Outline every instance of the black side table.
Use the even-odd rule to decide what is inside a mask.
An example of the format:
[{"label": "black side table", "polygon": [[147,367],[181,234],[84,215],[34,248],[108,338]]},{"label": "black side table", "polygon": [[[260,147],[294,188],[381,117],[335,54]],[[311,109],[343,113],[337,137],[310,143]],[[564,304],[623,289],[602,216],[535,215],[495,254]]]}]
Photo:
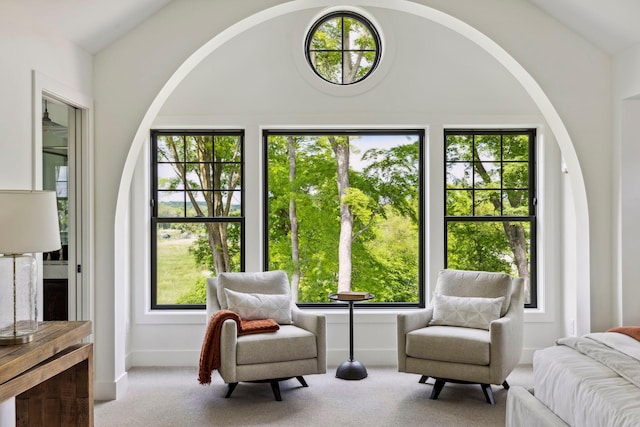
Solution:
[{"label": "black side table", "polygon": [[365,296],[355,298],[351,296],[349,297],[342,297],[337,293],[333,293],[328,296],[328,298],[335,301],[348,302],[349,304],[349,359],[341,364],[336,371],[336,377],[347,380],[360,380],[366,378],[368,374],[365,366],[361,363],[355,360],[353,354],[353,308],[354,302],[365,301],[374,298],[374,295],[370,293]]}]

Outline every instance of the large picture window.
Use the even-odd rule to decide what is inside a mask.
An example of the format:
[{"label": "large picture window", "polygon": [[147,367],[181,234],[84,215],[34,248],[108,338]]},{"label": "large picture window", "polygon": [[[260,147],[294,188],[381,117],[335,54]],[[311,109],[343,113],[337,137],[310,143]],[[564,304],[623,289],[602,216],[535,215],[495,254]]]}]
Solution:
[{"label": "large picture window", "polygon": [[367,291],[376,295],[369,306],[419,306],[424,304],[423,286],[424,208],[422,179],[424,130],[354,131],[288,131],[270,130],[263,133],[265,170],[265,216],[264,239],[265,269],[282,269],[288,271],[295,301],[301,306],[329,303],[328,293],[341,291]]},{"label": "large picture window", "polygon": [[223,272],[244,270],[243,131],[151,131],[152,162],[151,275],[151,305],[153,309],[203,309],[206,304],[206,278]]},{"label": "large picture window", "polygon": [[535,129],[521,130],[445,130],[445,232],[446,268],[505,272],[525,279],[525,307],[537,307],[536,272],[536,218]]}]

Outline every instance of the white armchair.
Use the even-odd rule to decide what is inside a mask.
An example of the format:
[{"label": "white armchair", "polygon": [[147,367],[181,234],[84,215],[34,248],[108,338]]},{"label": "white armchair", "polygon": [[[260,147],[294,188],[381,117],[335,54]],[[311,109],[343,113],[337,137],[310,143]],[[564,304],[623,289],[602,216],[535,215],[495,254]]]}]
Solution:
[{"label": "white armchair", "polygon": [[494,399],[491,384],[501,385],[508,389],[507,377],[519,361],[522,349],[523,331],[523,279],[499,273],[452,270],[442,270],[439,275],[433,300],[427,309],[397,315],[398,371],[423,375],[419,383],[425,383],[429,376],[434,378],[435,382],[430,399],[437,399],[446,382],[469,383],[480,383],[488,404],[494,404]]},{"label": "white armchair", "polygon": [[[303,375],[326,373],[326,320],[324,315],[300,311],[294,303],[290,301],[290,309],[285,312],[279,306],[273,317],[280,325],[280,329],[276,332],[263,333],[238,336],[236,321],[226,320],[222,327],[220,346],[221,365],[217,371],[228,386],[226,398],[230,397],[239,382],[270,382],[276,400],[281,401],[279,382],[291,378],[296,377],[303,387],[308,387]],[[215,278],[207,278],[207,319],[220,309],[238,310],[230,304],[238,304],[238,298],[242,299],[244,294],[250,298],[251,294],[268,295],[285,295],[290,298],[290,287],[287,275],[284,271],[272,271],[260,273],[221,273]],[[227,301],[230,294],[235,301]]]}]

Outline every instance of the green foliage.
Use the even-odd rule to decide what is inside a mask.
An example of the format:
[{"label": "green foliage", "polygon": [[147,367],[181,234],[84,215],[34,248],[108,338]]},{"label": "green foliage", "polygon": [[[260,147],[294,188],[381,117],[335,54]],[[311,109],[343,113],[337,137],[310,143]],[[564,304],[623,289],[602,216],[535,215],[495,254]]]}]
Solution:
[{"label": "green foliage", "polygon": [[[349,206],[354,219],[354,237],[352,241],[352,290],[370,291],[376,295],[376,301],[397,302],[418,301],[418,164],[418,142],[409,140],[401,145],[397,141],[386,149],[364,150],[364,154],[351,150],[351,155],[365,166],[360,170],[350,169],[349,174],[350,185],[343,199]],[[292,183],[289,179],[289,166],[286,137],[270,135],[268,147],[268,168],[269,269],[281,269],[292,272],[294,268],[291,255],[291,231],[289,215],[289,202],[295,200],[299,231],[300,271],[299,302],[327,302],[327,294],[337,291],[338,253],[338,240],[340,229],[336,161],[327,136],[299,136],[295,137],[296,151],[296,174]],[[335,143],[349,144],[349,138],[335,137]]]},{"label": "green foliage", "polygon": [[[194,258],[195,262],[198,266],[211,271],[215,271],[209,237],[206,231],[206,227],[201,223],[192,223],[179,225],[188,225],[194,228],[194,233],[198,236],[189,247],[188,251]],[[228,250],[231,266],[230,271],[239,271],[240,267],[240,227],[236,224],[225,223],[220,226],[225,227],[228,244]]]},{"label": "green foliage", "polygon": [[[156,268],[157,276],[156,283],[158,304],[176,304],[178,300],[202,278],[211,275],[211,271],[205,268],[199,267],[195,262],[193,256],[189,254],[189,246],[193,243],[193,238],[182,238],[180,232],[175,229],[163,230],[163,234],[159,236],[157,244],[157,257]],[[206,303],[204,298],[197,303],[202,304]],[[169,236],[168,238],[162,236]]]},{"label": "green foliage", "polygon": [[[241,226],[239,222],[226,222],[225,218],[236,217],[241,214],[240,197],[235,194],[241,192],[242,139],[239,133],[181,133],[174,134],[158,134],[155,141],[158,178],[158,191],[157,195],[158,217],[176,219],[171,222],[157,222],[158,250],[156,276],[157,304],[204,303],[201,277],[222,271],[238,271],[240,267],[240,242]],[[193,222],[193,218],[202,218],[201,222]]]},{"label": "green foliage", "polygon": [[417,225],[409,218],[389,213],[387,220],[376,229],[376,238],[371,240],[367,246],[373,257],[379,261],[378,276],[368,276],[370,283],[373,277],[381,278],[375,285],[368,288],[383,301],[398,302],[419,302],[417,282],[419,272],[418,259],[416,255],[418,251],[418,242],[416,238],[418,231]]},{"label": "green foliage", "polygon": [[340,84],[347,84],[356,82],[368,74],[375,61],[376,49],[375,40],[369,29],[360,21],[350,17],[335,16],[323,22],[316,28],[310,39],[309,52],[310,59],[317,73],[328,81]]},{"label": "green foliage", "polygon": [[182,294],[176,301],[177,304],[206,304],[206,277],[199,277],[189,290]]},{"label": "green foliage", "polygon": [[208,238],[203,236],[199,236],[192,244],[188,249],[189,253],[193,255],[197,265],[204,267],[212,271],[214,270],[213,262],[213,258]]},{"label": "green foliage", "polygon": [[[461,133],[447,135],[446,142],[446,214],[449,218],[447,225],[447,267],[474,270],[497,271],[528,277],[528,269],[519,269],[517,265],[529,262],[530,228],[528,222],[510,221],[496,221],[492,219],[502,216],[520,216],[526,218],[529,214],[529,134],[483,134]],[[466,217],[467,221],[455,219]],[[510,239],[507,230],[511,232]]]},{"label": "green foliage", "polygon": [[[300,272],[299,302],[327,302],[327,294],[337,291],[338,245],[341,225],[336,160],[332,144],[347,144],[350,150],[349,186],[342,199],[353,217],[351,252],[352,267],[351,290],[373,292],[379,302],[418,302],[419,294],[419,145],[413,138],[368,149],[358,140],[362,153],[354,148],[358,137],[313,135],[279,136],[270,135],[268,142],[268,268]],[[528,142],[519,135],[504,136],[483,135],[474,139],[469,135],[452,135],[446,141],[447,170],[446,215],[451,218],[447,226],[447,263],[450,268],[496,271],[518,274],[515,251],[505,230],[512,230],[522,240],[528,257],[530,226],[526,221],[505,221],[498,218],[501,214],[526,217],[528,213]],[[176,238],[189,239],[189,245],[179,247],[192,258],[188,263],[176,253],[165,250],[162,267],[175,286],[180,281],[180,290],[168,303],[202,304],[206,301],[205,271],[215,272],[211,246],[211,234],[203,223],[176,222],[158,224],[160,234],[168,236],[163,248]],[[224,223],[231,272],[240,268],[240,225]],[[295,202],[298,226],[299,257],[295,266],[292,256],[291,202]],[[184,203],[168,201],[160,206],[167,217],[183,216]],[[213,150],[206,143],[194,151],[184,147],[182,155],[188,158],[199,150]],[[289,137],[295,148],[295,172],[289,162]],[[489,219],[478,222],[465,220],[455,221],[455,217]],[[230,142],[223,155],[230,155],[236,147]],[[231,168],[220,177],[224,181],[234,173]],[[190,263],[193,274],[180,273]],[[203,204],[200,209],[213,209],[213,205]]]},{"label": "green foliage", "polygon": [[448,268],[471,270],[493,271],[513,273],[513,267],[506,256],[510,251],[501,222],[483,222],[479,223],[469,222],[450,222],[447,231],[447,251],[448,257],[447,264]]}]

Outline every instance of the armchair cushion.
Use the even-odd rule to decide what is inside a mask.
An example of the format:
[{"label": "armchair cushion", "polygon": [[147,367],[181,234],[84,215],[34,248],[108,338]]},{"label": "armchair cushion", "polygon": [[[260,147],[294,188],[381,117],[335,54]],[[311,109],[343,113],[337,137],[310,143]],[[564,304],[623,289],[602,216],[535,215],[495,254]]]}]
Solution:
[{"label": "armchair cushion", "polygon": [[[432,326],[412,331],[406,334],[406,355],[413,358],[444,362],[487,366],[490,362],[490,333],[485,330],[444,326]],[[451,378],[455,378],[456,373],[451,373]]]},{"label": "armchair cushion", "polygon": [[494,298],[468,297],[461,297],[441,295],[434,295],[433,303],[433,316],[429,324],[431,325],[454,326],[482,329],[488,330],[491,322],[499,318],[504,297]]},{"label": "armchair cushion", "polygon": [[278,270],[274,271],[247,273],[249,272],[235,273],[225,272],[221,273],[217,276],[216,295],[221,309],[229,309],[224,289],[230,289],[237,292],[242,292],[246,293],[257,292],[264,294],[271,294],[290,295],[290,288],[288,278],[286,272]]},{"label": "armchair cushion", "polygon": [[504,297],[500,313],[501,317],[505,315],[510,305],[511,299],[511,289],[512,277],[505,273],[501,273],[445,269],[440,271],[436,285],[435,294],[462,297],[476,297],[493,298]]},{"label": "armchair cushion", "polygon": [[316,337],[313,333],[293,325],[285,325],[280,328],[277,333],[273,333],[249,335],[238,337],[237,344],[237,352],[236,361],[238,365],[246,365],[299,360],[304,359],[312,359],[318,357],[318,351],[316,343]]},{"label": "armchair cushion", "polygon": [[224,290],[229,310],[236,312],[244,320],[271,319],[275,320],[278,324],[292,324],[291,309],[290,295],[279,295],[237,292],[229,289]]}]

